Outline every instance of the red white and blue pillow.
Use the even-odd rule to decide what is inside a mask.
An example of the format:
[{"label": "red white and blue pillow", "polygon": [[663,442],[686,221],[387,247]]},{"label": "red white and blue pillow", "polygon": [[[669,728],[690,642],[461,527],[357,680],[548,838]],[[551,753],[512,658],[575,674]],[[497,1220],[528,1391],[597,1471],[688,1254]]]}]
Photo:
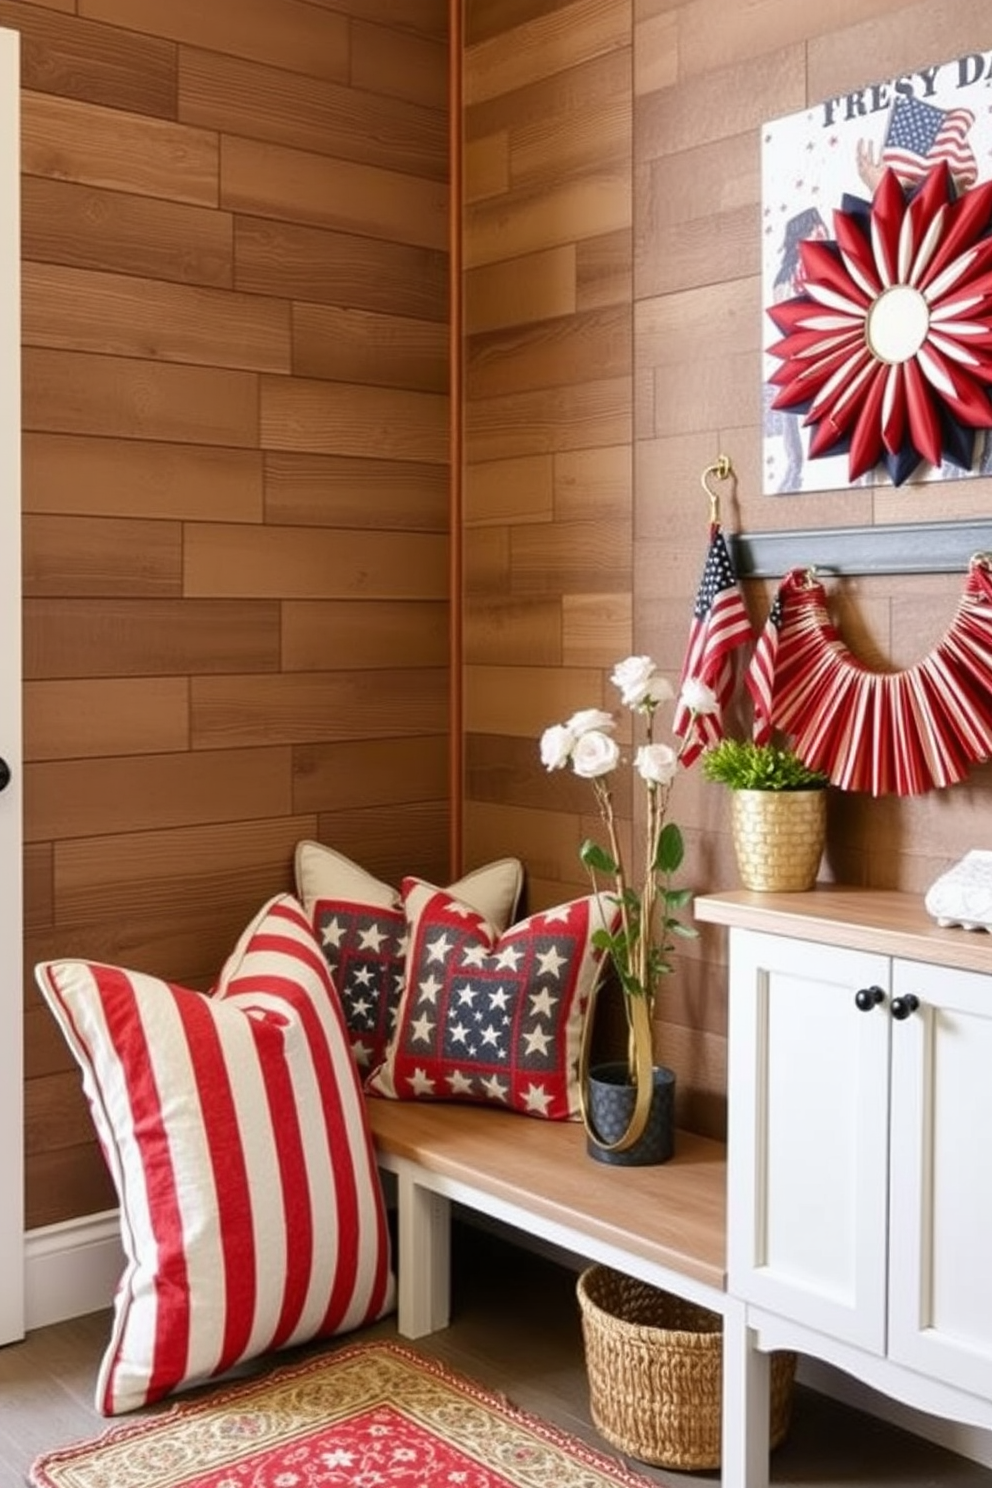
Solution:
[{"label": "red white and blue pillow", "polygon": [[341,1008],[303,907],[288,895],[267,903],[244,932],[209,996],[148,975],[83,960],[50,961],[35,967],[36,979],[82,1070],[84,1090],[118,1194],[126,1265],[116,1294],[112,1333],[96,1379],[96,1407],[108,1416],[142,1407],[183,1386],[214,1377],[263,1352],[359,1328],[393,1308],[395,1288],[385,1210],[360,1083],[348,1044]]},{"label": "red white and blue pillow", "polygon": [[[298,843],[294,860],[297,892],[310,918],[343,1005],[353,1056],[362,1075],[368,1075],[383,1059],[395,1022],[404,982],[407,929],[400,893],[337,851],[311,840]],[[508,926],[516,910],[523,882],[523,865],[515,858],[502,858],[468,873],[446,891],[471,905],[500,930]]]},{"label": "red white and blue pillow", "polygon": [[409,939],[403,990],[396,1026],[383,1061],[366,1082],[367,1092],[392,1098],[461,1101],[487,1104],[548,1120],[579,1119],[578,1063],[582,1024],[589,997],[602,968],[602,953],[593,945],[593,933],[603,925],[599,901],[592,895],[535,914],[500,933],[482,915],[451,893],[413,878],[402,884]]}]

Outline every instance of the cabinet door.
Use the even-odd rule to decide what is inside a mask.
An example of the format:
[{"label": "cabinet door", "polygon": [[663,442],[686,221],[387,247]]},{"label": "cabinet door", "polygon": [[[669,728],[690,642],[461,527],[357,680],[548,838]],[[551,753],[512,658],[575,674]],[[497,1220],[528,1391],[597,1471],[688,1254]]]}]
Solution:
[{"label": "cabinet door", "polygon": [[893,967],[893,994],[917,998],[918,1008],[892,1026],[892,1097],[889,1352],[893,1360],[986,1398],[992,1396],[992,976],[898,960]]},{"label": "cabinet door", "polygon": [[[884,957],[745,930],[731,931],[730,955],[728,1267],[731,1291],[758,1305],[878,1354],[885,1350],[889,1010],[890,960]],[[882,999],[867,1011],[858,1009],[856,992],[873,987],[881,989]]]}]

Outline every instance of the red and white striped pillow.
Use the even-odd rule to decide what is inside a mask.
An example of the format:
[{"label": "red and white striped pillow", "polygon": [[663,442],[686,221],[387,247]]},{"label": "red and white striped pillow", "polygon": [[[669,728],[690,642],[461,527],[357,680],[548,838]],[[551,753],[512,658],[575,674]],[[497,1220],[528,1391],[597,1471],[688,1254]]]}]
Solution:
[{"label": "red and white striped pillow", "polygon": [[117,1293],[111,1339],[101,1364],[96,1389],[96,1407],[108,1416],[139,1408],[182,1386],[213,1377],[262,1352],[353,1329],[375,1320],[394,1305],[394,1280],[384,1206],[362,1095],[337,997],[303,907],[289,895],[268,902],[242,936],[209,996],[120,968],[78,960],[39,963],[35,976],[82,1070],[84,1087],[118,1194],[126,1265]]}]

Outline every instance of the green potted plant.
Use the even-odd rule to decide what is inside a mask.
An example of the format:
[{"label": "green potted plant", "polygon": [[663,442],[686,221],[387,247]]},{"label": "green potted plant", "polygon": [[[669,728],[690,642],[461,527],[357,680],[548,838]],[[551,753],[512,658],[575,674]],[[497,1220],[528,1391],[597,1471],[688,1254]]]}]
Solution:
[{"label": "green potted plant", "polygon": [[[674,1150],[674,1072],[653,1058],[653,1010],[660,979],[671,972],[677,940],[698,934],[679,917],[689,906],[693,893],[675,882],[684,857],[682,832],[670,815],[670,798],[685,746],[684,738],[669,744],[656,739],[656,710],[675,699],[674,690],[649,656],[632,656],[615,666],[610,678],[633,717],[635,744],[626,755],[615,737],[617,722],[611,713],[590,707],[543,731],[540,743],[541,761],[549,771],[567,768],[590,783],[604,830],[605,843],[586,839],[578,851],[600,903],[605,928],[597,931],[593,940],[613,967],[622,992],[628,1037],[626,1060],[588,1069],[595,993],[587,1010],[579,1070],[580,1094],[591,1156],[601,1161],[631,1166],[666,1161]],[[616,773],[624,764],[630,768],[644,807],[644,850],[632,869],[626,864],[614,811],[613,791]],[[690,719],[716,711],[717,702],[711,688],[691,678],[682,687],[681,700]]]},{"label": "green potted plant", "polygon": [[704,777],[727,786],[732,793],[731,821],[734,845],[743,887],[759,891],[805,891],[815,884],[826,838],[826,774],[811,768],[786,744],[724,738],[703,754],[702,767]]}]

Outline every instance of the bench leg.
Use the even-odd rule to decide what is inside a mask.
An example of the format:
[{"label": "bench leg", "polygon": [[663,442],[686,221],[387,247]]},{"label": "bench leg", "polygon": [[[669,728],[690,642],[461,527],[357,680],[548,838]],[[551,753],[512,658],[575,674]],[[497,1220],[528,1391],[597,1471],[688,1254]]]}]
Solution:
[{"label": "bench leg", "polygon": [[447,1326],[450,1319],[450,1204],[447,1199],[420,1185],[411,1171],[404,1166],[397,1175],[398,1235],[398,1331],[405,1338],[415,1339]]},{"label": "bench leg", "polygon": [[769,1488],[770,1355],[755,1348],[753,1331],[747,1326],[745,1305],[728,1300],[723,1325],[722,1371],[723,1379],[721,1455],[722,1459],[721,1488]]}]

